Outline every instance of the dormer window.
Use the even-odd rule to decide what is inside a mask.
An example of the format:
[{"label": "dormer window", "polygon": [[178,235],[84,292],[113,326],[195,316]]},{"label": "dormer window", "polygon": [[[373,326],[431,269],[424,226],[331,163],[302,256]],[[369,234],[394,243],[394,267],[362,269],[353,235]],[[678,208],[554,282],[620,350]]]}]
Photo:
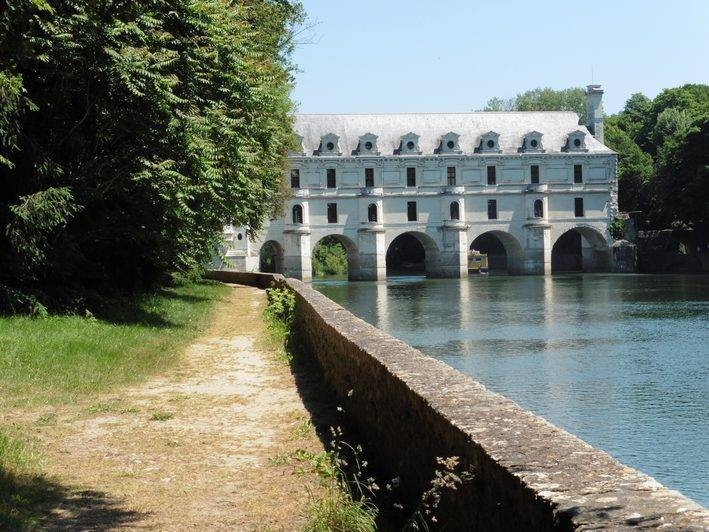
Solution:
[{"label": "dormer window", "polygon": [[543,147],[542,140],[543,134],[537,131],[533,131],[525,135],[521,149],[524,153],[542,153],[545,151]]},{"label": "dormer window", "polygon": [[342,154],[339,148],[339,136],[332,133],[321,136],[321,141],[319,149],[317,153],[318,155],[327,156],[338,156]]},{"label": "dormer window", "polygon": [[479,145],[476,151],[480,153],[501,153],[499,146],[499,134],[493,131],[489,131],[481,136],[481,140]]},{"label": "dormer window", "polygon": [[437,151],[440,153],[460,154],[462,151],[459,146],[459,135],[453,132],[449,132],[441,137],[441,142]]},{"label": "dormer window", "polygon": [[289,153],[290,155],[299,156],[303,156],[306,154],[305,153],[303,145],[303,141],[304,137],[302,135],[296,134],[296,142],[293,150]]},{"label": "dormer window", "polygon": [[380,153],[377,147],[377,143],[378,137],[370,132],[359,137],[359,142],[355,155],[379,155]]},{"label": "dormer window", "polygon": [[400,146],[396,153],[402,155],[420,155],[421,153],[419,146],[419,135],[412,132],[402,136],[401,139]]},{"label": "dormer window", "polygon": [[566,146],[564,147],[564,151],[575,152],[582,152],[587,151],[585,141],[586,133],[582,131],[578,130],[569,134],[567,140]]}]

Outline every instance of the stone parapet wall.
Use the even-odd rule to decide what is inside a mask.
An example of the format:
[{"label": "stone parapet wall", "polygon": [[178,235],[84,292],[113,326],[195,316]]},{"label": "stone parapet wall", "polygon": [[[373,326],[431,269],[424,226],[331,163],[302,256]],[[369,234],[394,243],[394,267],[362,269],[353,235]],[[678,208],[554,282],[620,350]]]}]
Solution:
[{"label": "stone parapet wall", "polygon": [[274,281],[288,286],[297,294],[297,327],[306,352],[316,356],[326,380],[379,466],[386,474],[400,477],[399,500],[410,505],[427,489],[436,468],[436,457],[459,456],[463,468],[472,470],[474,478],[461,489],[445,494],[439,515],[446,530],[566,530],[663,528],[669,530],[709,530],[709,512],[677,492],[667,489],[648,476],[623,465],[605,453],[527,411],[452,368],[429,357],[363,321],[302,282],[280,276],[211,271],[210,277],[222,281],[264,287]]}]

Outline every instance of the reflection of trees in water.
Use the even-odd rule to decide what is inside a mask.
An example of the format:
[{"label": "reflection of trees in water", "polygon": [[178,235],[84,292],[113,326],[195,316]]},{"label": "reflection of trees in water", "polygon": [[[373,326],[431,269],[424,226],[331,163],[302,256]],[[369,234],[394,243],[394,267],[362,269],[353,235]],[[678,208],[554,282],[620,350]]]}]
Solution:
[{"label": "reflection of trees in water", "polygon": [[404,234],[399,236],[392,242],[387,251],[386,258],[387,274],[414,275],[426,275],[425,263],[426,253],[424,247],[415,236],[408,234]]}]

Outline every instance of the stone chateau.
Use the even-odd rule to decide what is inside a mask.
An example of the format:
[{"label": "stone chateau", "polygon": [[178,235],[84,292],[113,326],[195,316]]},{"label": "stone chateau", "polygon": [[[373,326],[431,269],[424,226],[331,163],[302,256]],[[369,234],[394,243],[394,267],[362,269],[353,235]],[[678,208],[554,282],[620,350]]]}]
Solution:
[{"label": "stone chateau", "polygon": [[318,241],[329,235],[341,242],[347,251],[350,280],[377,280],[386,278],[388,261],[405,246],[419,246],[426,275],[433,277],[459,277],[468,275],[469,252],[487,253],[493,268],[513,274],[549,274],[553,271],[611,271],[611,238],[608,228],[617,212],[616,154],[603,144],[603,91],[599,85],[589,85],[587,92],[588,125],[582,125],[574,112],[478,112],[447,114],[305,114],[296,116],[295,126],[301,149],[289,155],[291,167],[285,178],[293,190],[283,218],[271,220],[261,233],[249,236],[247,228],[225,227],[226,255],[232,267],[244,271],[257,271],[264,265],[260,257],[268,248],[271,270],[304,280],[311,279],[311,254]]}]

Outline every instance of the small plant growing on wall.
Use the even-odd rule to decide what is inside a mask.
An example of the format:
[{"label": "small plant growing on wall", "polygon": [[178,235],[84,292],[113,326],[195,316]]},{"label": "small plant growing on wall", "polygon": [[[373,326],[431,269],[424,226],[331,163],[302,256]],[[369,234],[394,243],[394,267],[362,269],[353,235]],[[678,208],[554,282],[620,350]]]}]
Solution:
[{"label": "small plant growing on wall", "polygon": [[295,294],[287,288],[280,288],[273,286],[266,290],[267,298],[267,305],[263,312],[264,320],[273,340],[279,344],[281,353],[279,357],[289,364],[292,360],[292,353],[291,348],[292,332],[296,303]]},{"label": "small plant growing on wall", "polygon": [[609,231],[614,240],[619,240],[625,237],[626,224],[626,220],[622,219],[616,219],[609,225]]}]

